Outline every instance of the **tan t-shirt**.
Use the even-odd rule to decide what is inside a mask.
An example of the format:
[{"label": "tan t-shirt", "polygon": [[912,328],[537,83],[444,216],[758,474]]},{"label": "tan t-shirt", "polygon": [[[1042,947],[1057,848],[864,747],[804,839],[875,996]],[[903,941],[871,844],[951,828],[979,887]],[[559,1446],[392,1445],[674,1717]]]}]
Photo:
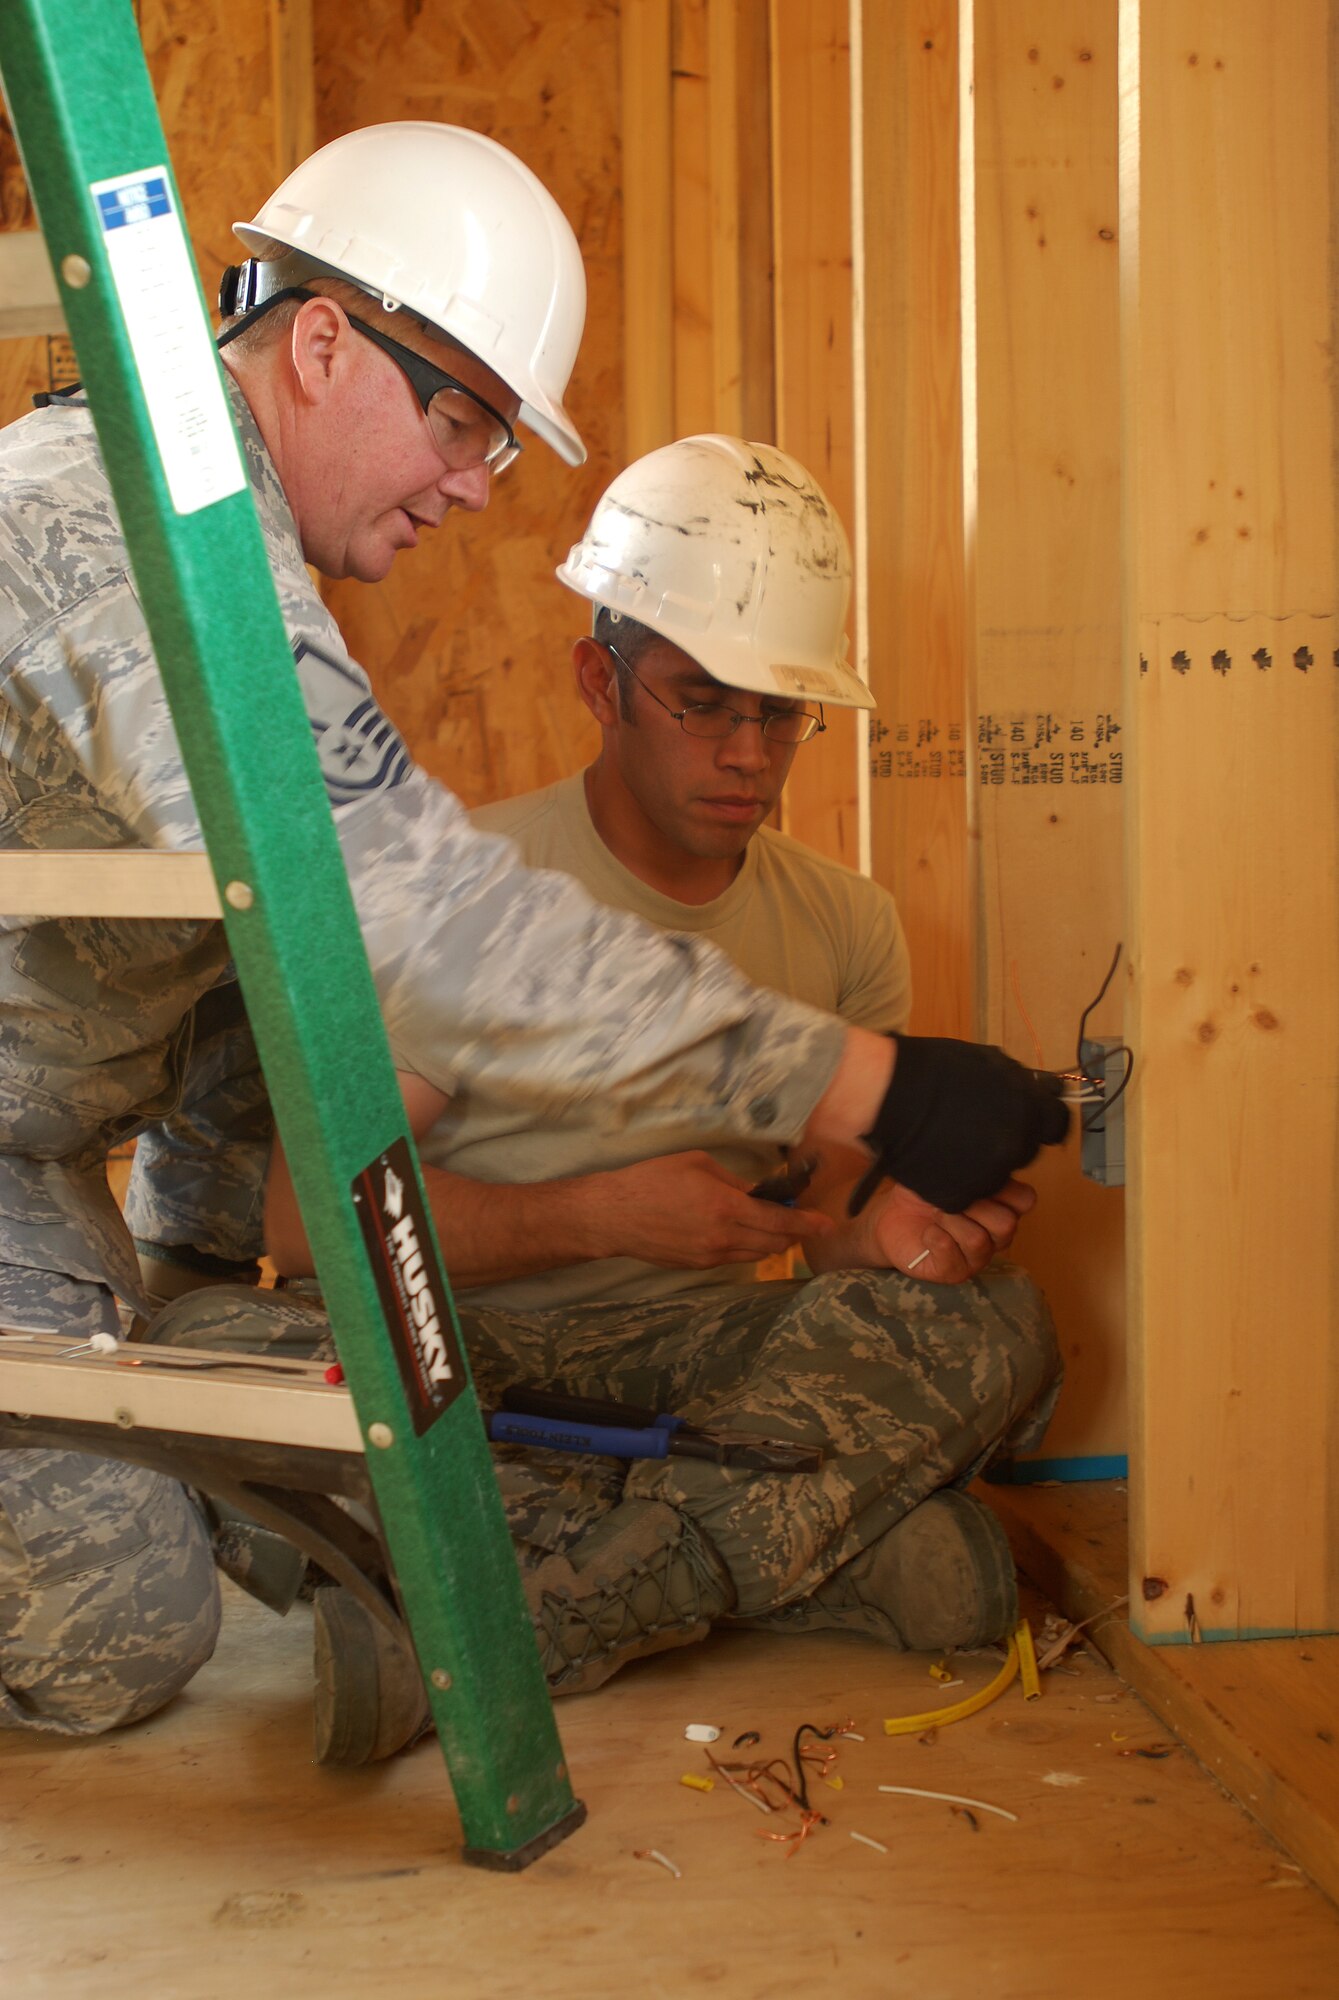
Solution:
[{"label": "tan t-shirt", "polygon": [[[753,981],[877,1031],[905,1028],[911,1007],[910,963],[901,924],[891,895],[869,880],[764,825],[750,842],[738,874],[726,893],[704,905],[685,905],[650,888],[621,864],[602,841],[590,817],[581,773],[543,789],[481,809],[471,816],[478,827],[513,838],[526,865],[570,873],[598,900],[668,930],[699,934],[717,945]],[[615,1135],[575,1125],[535,1129],[520,1114],[461,1092],[420,1145],[424,1160],[475,1179],[499,1183],[533,1182],[609,1169],[682,1148],[683,1140],[661,1143],[645,1125]],[[470,1290],[468,1299],[524,1311],[618,1297],[661,1297],[714,1282],[744,1283],[750,1268],[736,1265],[709,1271],[668,1269],[631,1259],[609,1259]],[[723,1166],[756,1179],[777,1169],[777,1153],[741,1149],[712,1149]]]}]

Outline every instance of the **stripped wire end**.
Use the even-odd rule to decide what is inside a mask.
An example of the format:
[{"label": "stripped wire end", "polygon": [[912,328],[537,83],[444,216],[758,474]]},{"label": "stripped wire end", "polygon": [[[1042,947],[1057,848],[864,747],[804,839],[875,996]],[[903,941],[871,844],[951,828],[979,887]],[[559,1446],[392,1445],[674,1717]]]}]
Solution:
[{"label": "stripped wire end", "polygon": [[647,1850],[633,1850],[633,1858],[641,1860],[649,1860],[657,1864],[667,1871],[677,1880],[682,1879],[682,1871],[677,1865],[659,1850],[651,1849]]}]

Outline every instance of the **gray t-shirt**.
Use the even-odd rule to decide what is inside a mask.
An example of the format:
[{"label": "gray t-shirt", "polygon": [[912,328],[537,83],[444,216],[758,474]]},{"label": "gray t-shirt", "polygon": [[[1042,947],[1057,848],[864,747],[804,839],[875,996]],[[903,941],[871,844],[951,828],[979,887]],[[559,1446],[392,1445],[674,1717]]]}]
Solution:
[{"label": "gray t-shirt", "polygon": [[[893,898],[880,886],[765,825],[753,836],[730,887],[705,905],[684,905],[648,886],[622,864],[605,844],[590,817],[582,773],[550,786],[479,810],[474,825],[512,837],[528,866],[566,871],[603,904],[720,947],[751,981],[878,1032],[906,1028],[911,998],[910,958]],[[671,1130],[659,1136],[646,1129],[615,1131],[544,1126],[477,1087],[465,1086],[420,1144],[424,1160],[478,1180],[522,1184],[595,1173],[682,1148]],[[753,1270],[737,1264],[706,1271],[659,1266],[628,1258],[591,1261],[469,1290],[468,1300],[520,1311],[621,1298],[662,1298],[709,1283],[745,1283]],[[745,1137],[711,1149],[721,1166],[750,1180],[760,1179],[778,1165],[775,1145]]]}]

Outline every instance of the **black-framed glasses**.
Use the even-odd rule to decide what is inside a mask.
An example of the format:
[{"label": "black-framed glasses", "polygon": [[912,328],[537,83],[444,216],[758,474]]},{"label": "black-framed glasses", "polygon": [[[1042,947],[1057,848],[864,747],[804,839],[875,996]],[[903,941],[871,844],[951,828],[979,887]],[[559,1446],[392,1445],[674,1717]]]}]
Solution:
[{"label": "black-framed glasses", "polygon": [[743,723],[756,723],[766,739],[793,747],[809,741],[826,729],[821,706],[817,716],[803,709],[771,709],[758,716],[744,715],[720,703],[694,703],[676,711],[641,680],[635,669],[607,640],[606,649],[621,668],[691,736],[719,740],[732,736]]},{"label": "black-framed glasses", "polygon": [[508,420],[474,391],[380,329],[347,312],[349,323],[389,355],[407,377],[431,426],[436,446],[447,466],[461,470],[483,465],[495,476],[512,464],[523,448]]},{"label": "black-framed glasses", "polygon": [[[495,476],[512,464],[523,448],[510,422],[475,391],[378,328],[346,310],[345,316],[353,327],[389,355],[409,381],[432,429],[434,442],[446,465],[453,470],[466,470],[483,465]],[[243,320],[219,338],[218,347],[223,348],[266,312],[288,299],[308,300],[320,296],[302,284],[283,288],[246,313]],[[223,313],[230,316],[241,302],[229,291],[219,297]]]}]

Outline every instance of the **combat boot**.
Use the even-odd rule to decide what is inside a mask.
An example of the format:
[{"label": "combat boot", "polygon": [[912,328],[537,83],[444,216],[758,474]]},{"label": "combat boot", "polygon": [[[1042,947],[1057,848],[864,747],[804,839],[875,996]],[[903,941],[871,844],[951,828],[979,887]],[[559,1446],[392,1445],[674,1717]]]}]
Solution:
[{"label": "combat boot", "polygon": [[[686,1518],[661,1503],[632,1499],[610,1512],[565,1555],[550,1555],[521,1579],[550,1693],[557,1696],[594,1690],[631,1660],[698,1641],[736,1602],[735,1589],[721,1560]],[[387,1757],[425,1733],[432,1719],[413,1650],[342,1588],[329,1586],[315,1591],[315,1753],[318,1763],[360,1764]]]},{"label": "combat boot", "polygon": [[564,1556],[551,1556],[522,1579],[550,1691],[556,1695],[587,1692],[601,1685],[629,1661],[699,1641],[736,1603],[735,1588],[721,1559],[686,1517],[660,1502],[631,1499],[610,1512]]},{"label": "combat boot", "polygon": [[761,1617],[738,1621],[750,1627],[794,1634],[830,1630],[859,1630],[899,1650],[934,1651],[975,1648],[1008,1637],[1019,1618],[1016,1577],[1008,1541],[995,1514],[971,1495],[951,1487],[929,1497],[828,1578],[808,1598]]},{"label": "combat boot", "polygon": [[260,1524],[216,1495],[200,1494],[198,1500],[208,1526],[216,1567],[238,1587],[280,1615],[285,1615],[297,1598],[308,1575],[308,1557],[281,1533]]}]

